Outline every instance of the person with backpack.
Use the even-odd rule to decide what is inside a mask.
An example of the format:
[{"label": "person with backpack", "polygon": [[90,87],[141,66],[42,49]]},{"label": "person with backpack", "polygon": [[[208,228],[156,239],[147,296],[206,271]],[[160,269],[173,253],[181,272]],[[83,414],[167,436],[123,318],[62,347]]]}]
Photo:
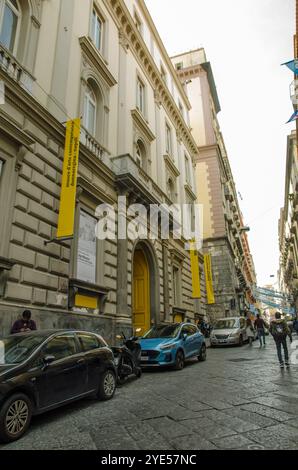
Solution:
[{"label": "person with backpack", "polygon": [[[275,320],[272,320],[270,326],[269,330],[273,337],[276,344],[278,359],[279,359],[280,367],[284,369],[284,363],[288,367],[290,366],[289,361],[289,355],[287,345],[287,336],[289,336],[291,342],[292,340],[291,333],[287,324],[285,320],[281,318],[280,312],[275,312]],[[283,359],[282,353],[282,348],[283,346],[285,362]]]}]

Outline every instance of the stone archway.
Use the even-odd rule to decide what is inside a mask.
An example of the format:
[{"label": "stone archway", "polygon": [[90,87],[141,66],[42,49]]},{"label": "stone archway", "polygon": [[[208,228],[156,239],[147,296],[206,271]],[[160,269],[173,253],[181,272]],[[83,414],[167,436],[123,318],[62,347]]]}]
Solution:
[{"label": "stone archway", "polygon": [[158,323],[160,319],[160,300],[159,291],[160,287],[158,265],[157,259],[153,246],[147,241],[138,241],[135,246],[132,255],[132,322],[134,328],[141,328],[141,334],[145,333],[152,325]]}]

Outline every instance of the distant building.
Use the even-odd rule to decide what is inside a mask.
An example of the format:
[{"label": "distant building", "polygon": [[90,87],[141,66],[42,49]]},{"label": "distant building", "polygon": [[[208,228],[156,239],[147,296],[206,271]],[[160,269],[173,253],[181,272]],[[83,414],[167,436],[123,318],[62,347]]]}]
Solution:
[{"label": "distant building", "polygon": [[293,296],[293,305],[298,311],[298,163],[296,139],[296,131],[292,131],[287,140],[287,153],[286,164],[285,187],[284,205],[280,212],[280,217],[278,226],[279,238],[280,260],[278,276],[279,280],[280,290]]},{"label": "distant building", "polygon": [[239,315],[254,302],[252,288],[256,282],[255,270],[243,224],[242,215],[239,207],[237,193],[223,137],[218,122],[217,115],[221,109],[210,62],[207,61],[205,52],[203,48],[172,57],[172,62],[189,98],[192,108],[189,113],[191,130],[200,152],[196,157],[196,178],[198,194],[198,202],[202,204],[204,212],[203,222],[204,238],[203,251],[211,253],[215,299],[215,303],[207,306],[207,312],[212,317],[218,317],[226,315]]}]

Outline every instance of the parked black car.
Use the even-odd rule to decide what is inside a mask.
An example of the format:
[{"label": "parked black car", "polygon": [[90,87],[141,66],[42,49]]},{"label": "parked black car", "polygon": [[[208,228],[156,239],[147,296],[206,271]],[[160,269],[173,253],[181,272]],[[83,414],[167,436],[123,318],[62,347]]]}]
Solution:
[{"label": "parked black car", "polygon": [[29,427],[32,415],[36,415],[87,396],[95,396],[100,399],[107,400],[112,398],[115,392],[117,375],[113,354],[101,336],[90,332],[65,330],[57,331],[51,330],[17,334],[0,339],[0,441],[5,442],[14,441],[21,437]]}]

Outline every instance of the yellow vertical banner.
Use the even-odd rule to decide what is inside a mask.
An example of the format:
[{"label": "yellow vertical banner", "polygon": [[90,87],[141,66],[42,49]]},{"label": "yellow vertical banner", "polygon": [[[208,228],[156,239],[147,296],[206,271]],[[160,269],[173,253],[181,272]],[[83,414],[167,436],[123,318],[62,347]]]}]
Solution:
[{"label": "yellow vertical banner", "polygon": [[190,247],[190,260],[191,264],[192,284],[192,297],[195,298],[201,298],[200,279],[199,261],[199,257],[197,252],[195,249],[195,243],[191,242]]},{"label": "yellow vertical banner", "polygon": [[205,254],[204,257],[204,264],[205,274],[206,286],[207,304],[214,304],[215,302],[213,286],[212,274],[211,255],[209,254]]},{"label": "yellow vertical banner", "polygon": [[78,118],[67,122],[65,144],[62,180],[60,200],[60,204],[57,234],[57,238],[61,238],[72,237],[74,233],[74,226],[75,210],[76,196],[77,178],[79,155],[80,133],[80,126],[81,120]]}]

